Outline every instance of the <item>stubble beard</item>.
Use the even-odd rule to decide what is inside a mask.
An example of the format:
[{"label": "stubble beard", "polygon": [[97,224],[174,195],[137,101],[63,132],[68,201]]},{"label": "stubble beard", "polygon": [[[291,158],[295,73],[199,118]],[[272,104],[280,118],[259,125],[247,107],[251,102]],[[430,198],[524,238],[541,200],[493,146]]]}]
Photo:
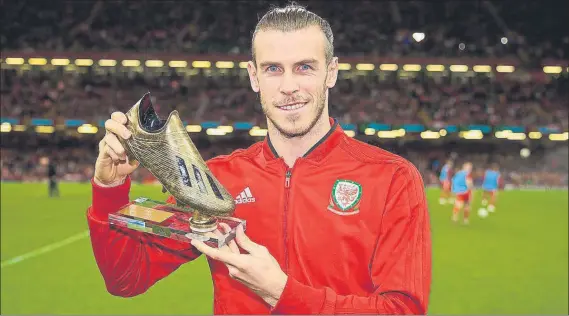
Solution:
[{"label": "stubble beard", "polygon": [[[276,111],[280,111],[276,108],[276,104],[264,99],[262,94],[259,90],[260,103],[261,102],[263,112],[267,118],[281,135],[289,139],[297,137],[302,137],[310,133],[321,118],[325,108],[326,96],[326,92],[327,88],[325,84],[324,85],[313,101],[316,103],[316,114],[309,123],[307,127],[303,128],[300,126],[296,126],[298,122],[301,118],[300,114],[288,115],[284,118],[294,126],[290,129],[287,129],[278,123],[271,114],[270,108]],[[311,112],[304,115],[311,115]]]}]

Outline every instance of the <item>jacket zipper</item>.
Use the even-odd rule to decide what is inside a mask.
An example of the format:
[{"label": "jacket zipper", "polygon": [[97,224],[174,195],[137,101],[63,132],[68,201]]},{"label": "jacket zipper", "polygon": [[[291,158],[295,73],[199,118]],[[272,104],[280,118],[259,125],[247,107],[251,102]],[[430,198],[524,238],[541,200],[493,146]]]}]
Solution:
[{"label": "jacket zipper", "polygon": [[286,172],[285,181],[285,202],[283,216],[284,241],[284,247],[285,271],[283,272],[287,273],[288,271],[288,263],[287,232],[287,218],[289,199],[290,185],[291,181],[292,169],[288,168]]}]

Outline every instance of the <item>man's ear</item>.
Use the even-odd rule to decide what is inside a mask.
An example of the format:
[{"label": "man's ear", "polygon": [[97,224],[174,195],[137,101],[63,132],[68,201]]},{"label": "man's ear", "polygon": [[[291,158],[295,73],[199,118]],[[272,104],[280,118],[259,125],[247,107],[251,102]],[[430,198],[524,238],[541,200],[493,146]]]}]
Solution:
[{"label": "man's ear", "polygon": [[248,61],[247,68],[247,69],[249,76],[251,86],[253,91],[257,93],[260,91],[258,79],[256,68],[253,62],[254,61]]},{"label": "man's ear", "polygon": [[330,88],[334,87],[336,83],[338,74],[338,57],[333,57],[329,64],[328,64],[326,85],[329,89]]}]

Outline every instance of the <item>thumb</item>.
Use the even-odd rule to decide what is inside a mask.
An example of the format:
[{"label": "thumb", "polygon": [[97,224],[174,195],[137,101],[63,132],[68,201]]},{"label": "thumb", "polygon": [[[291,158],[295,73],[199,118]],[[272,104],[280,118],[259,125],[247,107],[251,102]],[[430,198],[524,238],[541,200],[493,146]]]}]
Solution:
[{"label": "thumb", "polygon": [[261,246],[257,244],[250,240],[248,236],[245,234],[242,226],[239,226],[236,231],[236,235],[235,239],[238,245],[245,250],[251,254],[255,254],[259,252]]}]

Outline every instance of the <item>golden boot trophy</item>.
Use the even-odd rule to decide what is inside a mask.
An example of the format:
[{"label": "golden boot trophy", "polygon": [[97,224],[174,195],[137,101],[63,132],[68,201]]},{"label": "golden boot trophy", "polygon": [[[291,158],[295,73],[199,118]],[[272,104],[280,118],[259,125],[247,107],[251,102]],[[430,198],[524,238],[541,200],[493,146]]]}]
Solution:
[{"label": "golden boot trophy", "polygon": [[234,238],[237,227],[241,224],[245,229],[245,221],[230,216],[235,208],[234,199],[212,174],[189,136],[177,111],[172,111],[166,120],[160,119],[153,108],[148,92],[126,113],[128,120],[126,126],[133,136],[126,140],[119,138],[129,158],[136,160],[153,175],[176,200],[176,205],[141,197],[128,204],[117,212],[109,214],[109,221],[111,225],[144,232],[187,242],[198,239],[213,247],[221,247]]}]

